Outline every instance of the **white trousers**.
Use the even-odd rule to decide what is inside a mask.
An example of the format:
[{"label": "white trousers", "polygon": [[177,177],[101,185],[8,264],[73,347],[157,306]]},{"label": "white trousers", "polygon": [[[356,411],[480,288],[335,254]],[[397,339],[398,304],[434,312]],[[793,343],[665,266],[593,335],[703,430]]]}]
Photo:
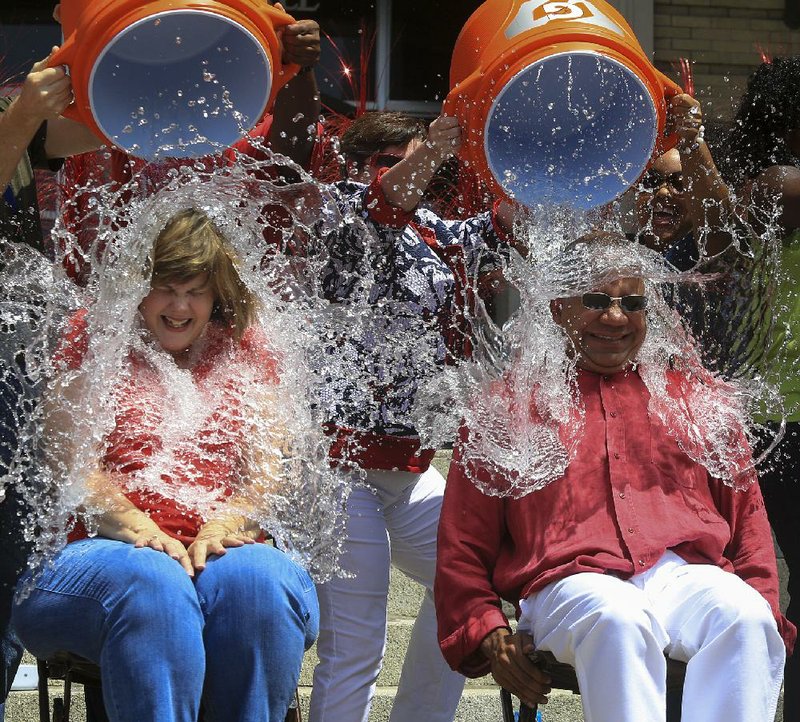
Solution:
[{"label": "white trousers", "polygon": [[373,488],[356,487],[348,500],[347,535],[341,565],[355,575],[351,578],[337,578],[318,586],[321,618],[317,650],[321,662],[315,667],[310,707],[310,722],[367,722],[386,646],[387,604],[390,564],[394,565],[427,589],[413,628],[390,718],[390,722],[452,722],[465,681],[464,677],[450,670],[439,649],[432,592],[435,569],[437,528],[444,488],[444,478],[432,467],[423,474],[373,471],[367,473],[367,481]]},{"label": "white trousers", "polygon": [[586,722],[665,722],[665,652],[672,658],[687,662],[681,722],[773,722],[782,680],[785,648],[768,604],[761,595],[735,575],[713,566],[689,564],[670,551],[653,568],[626,581],[611,575],[581,573],[551,584],[521,601],[520,628],[531,631],[537,648],[551,651],[558,660],[576,667]]}]

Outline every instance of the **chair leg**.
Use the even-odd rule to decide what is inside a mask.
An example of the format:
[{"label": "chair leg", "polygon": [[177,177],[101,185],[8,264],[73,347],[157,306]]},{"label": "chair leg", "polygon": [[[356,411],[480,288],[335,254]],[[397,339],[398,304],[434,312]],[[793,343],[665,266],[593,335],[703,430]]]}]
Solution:
[{"label": "chair leg", "polygon": [[63,718],[61,722],[69,722],[71,703],[71,675],[68,670],[64,680],[64,701]]},{"label": "chair leg", "polygon": [[521,703],[520,708],[519,718],[519,722],[536,722],[538,710],[538,705],[534,705],[531,707]]},{"label": "chair leg", "polygon": [[286,715],[285,722],[302,722],[300,702],[299,694],[299,690],[296,690],[293,701],[288,710]]},{"label": "chair leg", "polygon": [[48,682],[49,677],[48,668],[46,662],[42,660],[37,660],[38,684],[39,721],[40,722],[50,722],[50,706]]},{"label": "chair leg", "polygon": [[52,722],[65,722],[65,711],[64,702],[62,698],[58,697],[53,699],[53,709]]},{"label": "chair leg", "polygon": [[503,722],[514,722],[514,715],[513,704],[510,692],[501,687],[500,691],[501,699],[501,705],[503,718]]}]

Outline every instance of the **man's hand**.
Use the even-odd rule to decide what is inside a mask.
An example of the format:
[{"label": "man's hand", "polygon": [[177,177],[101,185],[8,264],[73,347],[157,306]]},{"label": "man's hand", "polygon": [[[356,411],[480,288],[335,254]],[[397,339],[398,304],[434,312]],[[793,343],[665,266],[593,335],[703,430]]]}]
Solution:
[{"label": "man's hand", "polygon": [[[34,64],[23,84],[20,94],[16,100],[17,111],[22,113],[26,116],[39,122],[58,118],[72,100],[72,90],[71,81],[63,67],[47,67],[48,59],[44,59]],[[58,47],[53,47],[52,52],[56,51]]]},{"label": "man's hand", "polygon": [[703,138],[703,119],[702,110],[699,102],[688,94],[681,94],[671,98],[669,128],[680,137],[679,148],[682,152],[695,148]]},{"label": "man's hand", "polygon": [[534,651],[533,639],[528,634],[521,632],[513,634],[507,628],[497,628],[485,637],[481,644],[481,651],[491,664],[492,676],[499,685],[516,696],[529,706],[548,703],[551,679],[529,660],[528,655]]},{"label": "man's hand", "polygon": [[225,554],[227,548],[234,548],[255,543],[252,537],[237,531],[233,531],[220,522],[208,521],[199,531],[194,541],[187,550],[189,559],[194,570],[200,572],[205,569],[208,557],[214,555],[221,556]]},{"label": "man's hand", "polygon": [[[319,25],[316,21],[309,19],[304,19],[283,27],[280,32],[283,48],[282,63],[287,64],[295,64],[305,67],[313,66],[318,62],[321,53]],[[275,7],[285,12],[284,8],[280,3],[276,3]]]},{"label": "man's hand", "polygon": [[436,153],[440,161],[444,160],[458,152],[461,146],[461,129],[457,118],[451,116],[441,115],[431,122],[428,129],[427,139],[425,145]]}]

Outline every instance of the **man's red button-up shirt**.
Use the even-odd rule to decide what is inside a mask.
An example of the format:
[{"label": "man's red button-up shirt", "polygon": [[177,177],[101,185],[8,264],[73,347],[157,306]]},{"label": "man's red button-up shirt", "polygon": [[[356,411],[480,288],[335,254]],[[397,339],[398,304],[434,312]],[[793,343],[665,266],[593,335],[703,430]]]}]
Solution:
[{"label": "man's red button-up shirt", "polygon": [[[796,631],[779,613],[777,568],[770,530],[758,484],[754,483],[745,491],[736,491],[710,476],[705,467],[689,459],[659,419],[648,414],[649,392],[636,371],[606,376],[581,371],[578,383],[585,407],[585,432],[576,455],[563,477],[520,499],[486,496],[470,480],[476,474],[489,481],[490,472],[477,461],[463,459],[457,444],[446,488],[440,523],[435,594],[441,647],[449,665],[467,675],[478,676],[488,671],[488,663],[478,649],[481,641],[491,630],[508,625],[500,606],[500,597],[514,603],[560,578],[583,572],[613,573],[625,578],[649,569],[669,548],[690,563],[713,564],[738,575],[762,594],[771,606],[788,647],[792,648]],[[469,429],[461,429],[461,443],[468,437]]]}]

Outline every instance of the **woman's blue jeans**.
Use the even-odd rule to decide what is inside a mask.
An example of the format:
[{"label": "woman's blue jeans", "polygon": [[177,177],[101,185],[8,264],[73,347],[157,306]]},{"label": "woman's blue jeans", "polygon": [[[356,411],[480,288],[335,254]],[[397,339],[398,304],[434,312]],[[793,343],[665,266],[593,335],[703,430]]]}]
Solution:
[{"label": "woman's blue jeans", "polygon": [[307,573],[284,554],[262,543],[229,549],[225,555],[212,558],[194,582],[175,560],[158,551],[95,537],[67,545],[37,583],[30,596],[15,606],[12,623],[23,644],[36,656],[46,658],[63,649],[100,664],[105,707],[111,722],[196,722],[201,701],[207,722],[283,722],[298,681],[304,652],[314,641],[318,633],[319,611],[314,585]]}]

